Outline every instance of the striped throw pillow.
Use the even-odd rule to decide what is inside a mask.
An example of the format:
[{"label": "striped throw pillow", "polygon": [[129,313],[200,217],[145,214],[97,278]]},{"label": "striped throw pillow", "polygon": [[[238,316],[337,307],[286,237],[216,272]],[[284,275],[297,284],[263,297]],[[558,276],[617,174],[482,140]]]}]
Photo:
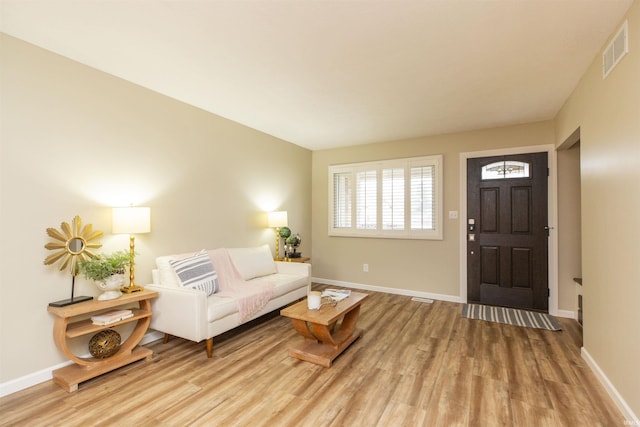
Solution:
[{"label": "striped throw pillow", "polygon": [[203,251],[191,256],[176,260],[170,260],[169,263],[176,273],[183,287],[204,291],[208,295],[218,292],[219,288],[218,276],[213,264],[207,252]]}]

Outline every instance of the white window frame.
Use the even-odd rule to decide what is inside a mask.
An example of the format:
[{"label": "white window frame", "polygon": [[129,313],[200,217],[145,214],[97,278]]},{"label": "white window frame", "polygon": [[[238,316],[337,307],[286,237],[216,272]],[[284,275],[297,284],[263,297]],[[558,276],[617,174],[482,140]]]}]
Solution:
[{"label": "white window frame", "polygon": [[[329,165],[328,170],[328,236],[380,238],[443,240],[443,155],[437,155],[427,156],[336,165]],[[410,177],[411,167],[434,166],[435,183],[434,188],[435,194],[433,198],[435,205],[434,229],[411,229],[411,182]],[[403,168],[405,176],[404,193],[404,229],[383,229],[382,224],[383,219],[382,210],[382,170],[394,168]],[[358,229],[356,220],[357,212],[357,173],[371,170],[376,170],[377,186],[376,201],[377,205],[376,224],[375,229]],[[351,227],[334,228],[334,178],[335,174],[350,174],[352,188],[351,195]]]}]

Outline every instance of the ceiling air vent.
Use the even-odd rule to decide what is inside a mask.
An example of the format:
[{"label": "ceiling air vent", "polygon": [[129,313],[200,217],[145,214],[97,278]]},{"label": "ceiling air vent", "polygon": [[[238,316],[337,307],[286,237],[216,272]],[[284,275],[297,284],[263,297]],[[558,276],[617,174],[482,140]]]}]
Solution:
[{"label": "ceiling air vent", "polygon": [[603,59],[603,79],[607,77],[608,75],[626,54],[628,51],[628,25],[626,20],[613,39],[605,50],[602,57]]}]

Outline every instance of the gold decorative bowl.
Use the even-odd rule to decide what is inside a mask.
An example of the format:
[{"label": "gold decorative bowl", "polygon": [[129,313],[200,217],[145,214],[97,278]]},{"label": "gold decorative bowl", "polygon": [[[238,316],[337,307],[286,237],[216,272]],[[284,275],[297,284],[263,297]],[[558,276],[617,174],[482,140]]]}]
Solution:
[{"label": "gold decorative bowl", "polygon": [[88,345],[90,353],[93,357],[101,359],[110,357],[117,352],[121,344],[121,337],[119,333],[112,329],[108,329],[99,332],[91,338]]}]

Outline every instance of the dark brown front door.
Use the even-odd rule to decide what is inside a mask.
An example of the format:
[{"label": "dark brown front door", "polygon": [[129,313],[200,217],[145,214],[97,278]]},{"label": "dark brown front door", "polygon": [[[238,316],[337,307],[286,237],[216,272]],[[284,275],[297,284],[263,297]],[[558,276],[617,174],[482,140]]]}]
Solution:
[{"label": "dark brown front door", "polygon": [[469,302],[542,311],[548,311],[548,256],[547,185],[548,175],[547,152],[528,154],[468,159],[467,164],[467,294]]}]

